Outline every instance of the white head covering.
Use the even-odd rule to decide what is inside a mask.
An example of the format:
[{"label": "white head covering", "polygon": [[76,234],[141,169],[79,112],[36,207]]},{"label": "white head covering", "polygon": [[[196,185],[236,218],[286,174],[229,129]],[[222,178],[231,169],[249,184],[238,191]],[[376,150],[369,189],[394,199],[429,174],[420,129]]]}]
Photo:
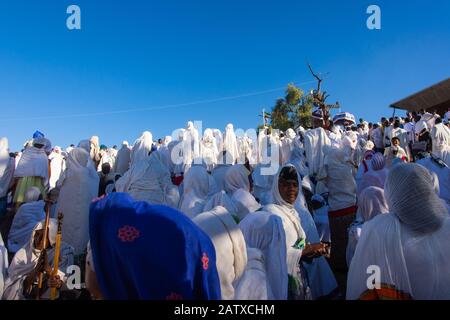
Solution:
[{"label": "white head covering", "polygon": [[43,184],[46,185],[48,181],[49,176],[48,165],[48,157],[46,153],[45,148],[46,142],[42,139],[48,140],[44,138],[38,138],[34,140],[36,144],[41,144],[45,146],[42,148],[38,148],[34,146],[34,145],[25,149],[14,172],[14,177],[39,177],[43,178]]},{"label": "white head covering", "polygon": [[246,190],[242,189],[237,189],[233,194],[231,199],[236,209],[236,213],[239,219],[241,220],[245,218],[247,214],[254,212],[260,209],[261,205],[259,204],[251,193]]},{"label": "white head covering", "polygon": [[[78,147],[83,149],[89,153],[90,153],[90,141],[86,139],[87,140],[82,140],[78,143]],[[70,151],[66,151],[69,153],[73,150],[73,147]]]},{"label": "white head covering", "polygon": [[146,131],[141,135],[141,137],[136,140],[133,146],[131,153],[131,166],[135,165],[136,164],[141,160],[148,158],[153,142],[153,137],[151,133],[152,132]]},{"label": "white head covering", "polygon": [[229,152],[233,159],[233,161],[235,161],[239,158],[239,154],[236,136],[234,132],[234,129],[232,124],[228,124],[226,127],[225,136],[223,142],[223,149]]},{"label": "white head covering", "polygon": [[279,216],[266,212],[260,211],[260,212],[249,214],[240,222],[239,226],[243,234],[248,247],[256,248],[262,251],[264,255],[264,263],[267,274],[267,280],[275,300],[286,300],[288,291],[288,274],[286,260],[286,241],[282,221]]},{"label": "white head covering", "polygon": [[216,252],[216,264],[221,284],[222,299],[227,300],[234,299],[234,285],[243,274],[247,261],[247,254],[245,241],[242,233],[230,214],[222,207],[216,207],[215,209],[201,214],[194,218],[193,220],[205,233],[209,235],[214,245]]},{"label": "white head covering", "polygon": [[192,218],[203,211],[204,205],[208,195],[210,191],[210,179],[209,175],[206,170],[203,166],[193,166],[187,173],[183,180],[184,192],[183,196],[181,200],[180,210],[187,215]]},{"label": "white head covering", "polygon": [[226,173],[224,182],[225,186],[225,190],[228,194],[232,195],[236,190],[241,189],[245,190],[250,191],[250,183],[249,178],[250,172],[245,166],[241,164],[231,166]]},{"label": "white head covering", "polygon": [[425,233],[430,233],[435,231],[441,227],[444,221],[448,216],[448,212],[443,203],[435,192],[432,179],[427,169],[420,165],[411,163],[412,164],[400,164],[395,167],[395,170],[391,170],[385,184],[385,193],[390,210],[398,217],[400,221],[414,231]]},{"label": "white head covering", "polygon": [[363,221],[369,221],[374,217],[379,214],[388,213],[389,209],[384,196],[384,190],[380,188],[376,187],[368,187],[362,191],[358,200],[358,210]]}]

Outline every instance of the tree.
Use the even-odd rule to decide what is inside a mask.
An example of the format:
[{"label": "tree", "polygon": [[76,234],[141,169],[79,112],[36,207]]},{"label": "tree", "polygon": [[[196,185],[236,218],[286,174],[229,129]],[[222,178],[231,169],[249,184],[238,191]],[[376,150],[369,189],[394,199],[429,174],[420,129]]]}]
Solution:
[{"label": "tree", "polygon": [[307,128],[311,126],[312,98],[309,94],[305,96],[303,90],[297,87],[293,84],[288,84],[285,94],[285,97],[277,100],[271,112],[271,127],[284,131],[290,128],[296,129],[300,125]]}]

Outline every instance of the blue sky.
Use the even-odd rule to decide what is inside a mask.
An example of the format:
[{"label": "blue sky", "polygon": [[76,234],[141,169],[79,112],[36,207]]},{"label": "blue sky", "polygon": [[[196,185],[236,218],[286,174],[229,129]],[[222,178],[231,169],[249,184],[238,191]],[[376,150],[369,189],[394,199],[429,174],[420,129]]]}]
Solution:
[{"label": "blue sky", "polygon": [[[145,130],[150,130],[156,138],[170,134],[189,120],[203,120],[204,127],[223,128],[231,121],[237,128],[255,128],[260,120],[258,114],[264,106],[269,109],[283,93],[283,88],[290,82],[298,83],[304,90],[310,90],[315,84],[301,84],[312,80],[306,66],[308,60],[317,71],[329,72],[324,87],[331,94],[330,102],[339,101],[343,110],[372,121],[393,113],[388,104],[450,76],[450,0],[332,1],[279,0],[275,1],[235,0],[110,1],[76,0],[8,1],[0,0],[0,136],[8,136],[12,150],[16,149],[38,129],[51,139],[54,145],[66,146],[97,134],[105,145],[119,144],[125,139],[132,142]],[[366,8],[371,4],[380,5],[382,12],[382,30],[372,32],[366,28]],[[66,8],[73,3],[81,7],[82,31],[69,31],[66,27]],[[207,103],[182,105],[187,103],[241,95],[245,96]],[[256,95],[244,95],[252,92],[266,92]],[[134,109],[139,111],[113,112]]]}]

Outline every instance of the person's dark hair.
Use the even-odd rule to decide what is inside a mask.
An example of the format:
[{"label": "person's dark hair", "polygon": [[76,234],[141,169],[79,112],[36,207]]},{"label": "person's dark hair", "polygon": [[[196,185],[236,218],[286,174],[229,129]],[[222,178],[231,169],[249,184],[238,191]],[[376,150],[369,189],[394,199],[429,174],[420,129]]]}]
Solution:
[{"label": "person's dark hair", "polygon": [[370,122],[368,125],[369,128],[373,127],[373,123]]},{"label": "person's dark hair", "polygon": [[114,144],[113,149],[116,149],[117,151],[117,145],[115,145]]},{"label": "person's dark hair", "polygon": [[376,124],[373,124],[373,128],[375,129],[380,127],[379,126],[378,123],[374,123]]},{"label": "person's dark hair", "polygon": [[16,153],[12,152],[10,152],[9,155],[11,158],[15,158],[16,157]]},{"label": "person's dark hair", "polygon": [[285,166],[287,167],[283,167],[280,173],[279,178],[279,179],[287,181],[292,180],[294,180],[298,182],[298,177],[297,170],[292,166]]},{"label": "person's dark hair", "polygon": [[352,126],[351,129],[351,131],[357,131],[358,127],[356,126]]},{"label": "person's dark hair", "polygon": [[391,140],[393,143],[395,139],[397,141],[400,143],[400,139],[398,137],[393,137]]},{"label": "person's dark hair", "polygon": [[111,165],[108,163],[104,163],[103,165],[102,163],[101,171],[102,169],[102,173],[106,175],[110,173],[111,169]]},{"label": "person's dark hair", "polygon": [[420,121],[421,117],[420,115],[416,115],[415,120],[416,122]]},{"label": "person's dark hair", "polygon": [[72,148],[76,146],[74,144],[70,144],[70,148],[71,146]]},{"label": "person's dark hair", "polygon": [[411,121],[409,117],[406,117],[404,120],[405,123],[409,123]]},{"label": "person's dark hair", "polygon": [[38,143],[34,143],[33,146],[39,149],[41,149],[45,146],[42,144]]},{"label": "person's dark hair", "polygon": [[387,119],[384,117],[381,118],[381,123],[385,122]]},{"label": "person's dark hair", "polygon": [[400,121],[399,120],[395,120],[393,124],[394,129],[395,128],[399,128],[400,126]]},{"label": "person's dark hair", "polygon": [[158,144],[161,144],[162,143],[162,139],[160,139],[162,138],[158,139]]},{"label": "person's dark hair", "polygon": [[392,117],[391,118],[390,116],[389,121],[391,124],[394,120],[394,118]]},{"label": "person's dark hair", "polygon": [[442,123],[442,119],[443,118],[439,117],[435,120],[435,124],[439,124]]}]

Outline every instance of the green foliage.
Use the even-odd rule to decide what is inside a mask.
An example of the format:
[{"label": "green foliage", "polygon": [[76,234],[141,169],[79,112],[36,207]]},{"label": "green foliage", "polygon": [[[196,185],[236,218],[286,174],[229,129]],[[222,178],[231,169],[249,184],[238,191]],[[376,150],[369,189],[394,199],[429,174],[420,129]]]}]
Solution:
[{"label": "green foliage", "polygon": [[288,84],[288,86],[285,94],[285,98],[281,98],[276,101],[271,113],[271,127],[284,131],[290,128],[294,129],[301,125],[306,128],[311,127],[312,123],[311,114],[312,116],[312,97],[309,95],[304,96],[304,92],[293,84]]}]

